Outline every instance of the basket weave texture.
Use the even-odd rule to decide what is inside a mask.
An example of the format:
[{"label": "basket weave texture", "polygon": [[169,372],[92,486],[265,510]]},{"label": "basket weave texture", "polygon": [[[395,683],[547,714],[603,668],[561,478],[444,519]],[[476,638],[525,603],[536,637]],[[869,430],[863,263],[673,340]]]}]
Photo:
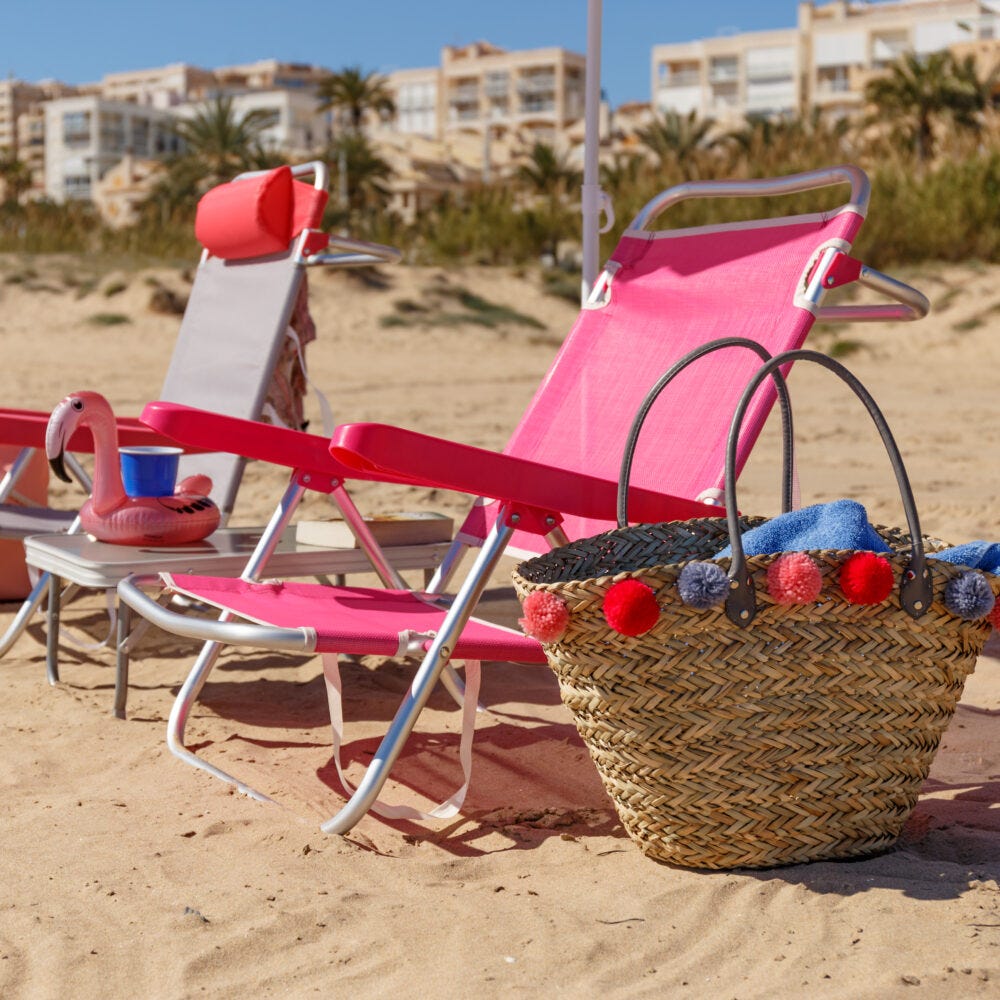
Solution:
[{"label": "basket weave texture", "polygon": [[[849,552],[810,551],[824,578],[820,598],[807,605],[777,605],[766,592],[766,570],[777,554],[747,558],[757,595],[757,613],[750,628],[734,626],[721,606],[699,611],[680,602],[675,583],[688,561],[711,559],[730,542],[725,518],[626,527],[570,544],[521,564],[513,576],[519,598],[547,589],[566,602],[570,620],[565,636],[545,647],[560,690],[628,834],[649,858],[699,868],[763,867],[871,853],[894,843],[914,806],[939,743],[991,628],[987,620],[965,621],[950,612],[941,600],[946,583],[965,568],[932,559],[933,605],[917,620],[901,608],[896,593],[877,605],[850,604],[839,590],[838,573]],[[662,610],[655,627],[637,638],[610,629],[601,607],[611,584],[632,577],[651,587]],[[909,535],[894,529],[878,529],[894,551],[886,554],[898,581],[908,565]],[[743,532],[764,519],[746,517],[739,526]],[[1000,594],[1000,578],[992,577],[989,585]]]}]

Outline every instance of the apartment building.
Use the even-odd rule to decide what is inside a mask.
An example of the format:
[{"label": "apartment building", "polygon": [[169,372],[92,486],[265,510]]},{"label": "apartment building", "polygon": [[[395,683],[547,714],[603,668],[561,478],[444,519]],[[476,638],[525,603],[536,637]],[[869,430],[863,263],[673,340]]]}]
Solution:
[{"label": "apartment building", "polygon": [[[252,112],[264,112],[266,125],[259,136],[263,149],[300,159],[308,157],[329,143],[332,137],[333,120],[331,111],[319,111],[315,94],[310,90],[294,90],[274,89],[264,90],[217,88],[208,95],[209,101],[224,93],[231,98],[233,115],[239,120]],[[174,110],[177,117],[193,117],[206,109],[205,101],[185,105]]]},{"label": "apartment building", "polygon": [[0,82],[0,150],[10,151],[27,166],[31,185],[26,193],[26,197],[39,197],[44,191],[44,166],[45,144],[43,102],[78,92],[78,88],[53,80],[46,80],[34,85],[18,79],[11,78]]},{"label": "apartment building", "polygon": [[904,52],[924,54],[974,43],[994,48],[1000,58],[1000,13],[1000,3],[977,0],[899,0],[895,2],[854,2],[835,0],[824,4],[798,3],[796,26],[774,31],[745,33],[652,47],[652,101],[656,109],[698,114],[730,125],[750,115],[778,116],[801,113],[818,107],[840,116],[860,107],[865,85],[872,75],[882,71]]},{"label": "apartment building", "polygon": [[44,104],[45,126],[45,156],[44,189],[46,196],[58,202],[76,199],[89,200],[102,177],[129,153],[139,159],[161,159],[179,150],[179,141],[170,128],[176,117],[170,111],[125,101],[111,101],[93,94],[51,100]]},{"label": "apartment building", "polygon": [[402,70],[388,74],[387,83],[397,108],[397,117],[390,127],[394,131],[420,135],[442,141],[459,134],[471,134],[498,139],[516,133],[529,140],[556,144],[565,137],[567,130],[584,115],[584,56],[559,48],[507,51],[483,41],[468,45],[443,47],[439,67]]},{"label": "apartment building", "polygon": [[149,107],[165,110],[204,98],[218,83],[212,71],[182,63],[177,63],[153,69],[109,73],[104,76],[99,84],[91,89],[108,101],[127,102]]},{"label": "apartment building", "polygon": [[20,116],[45,97],[42,87],[16,79],[0,80],[0,150],[4,149],[16,151],[18,147],[17,123]]},{"label": "apartment building", "polygon": [[98,85],[87,87],[89,93],[48,101],[20,115],[20,126],[29,133],[44,162],[42,189],[47,197],[60,201],[77,198],[92,199],[109,170],[129,155],[133,163],[163,159],[181,149],[172,127],[179,117],[190,117],[204,109],[208,101],[223,93],[232,97],[234,114],[241,116],[260,109],[268,114],[268,123],[261,135],[262,146],[300,159],[311,155],[331,139],[331,115],[318,111],[313,87],[328,71],[305,65],[268,60],[211,71],[181,63],[154,69],[107,74]]},{"label": "apartment building", "polygon": [[907,52],[924,55],[946,49],[959,50],[972,43],[984,43],[1000,59],[1000,4],[970,0],[906,0],[902,2],[857,4],[839,0],[821,7],[808,3],[799,4],[799,25],[805,52],[804,98],[807,107],[819,107],[837,114],[848,113],[860,106],[866,82]]},{"label": "apartment building", "polygon": [[286,90],[314,90],[319,83],[330,74],[330,70],[324,67],[301,63],[290,63],[272,59],[267,59],[249,63],[217,68],[213,71],[214,85],[242,89],[267,90],[281,89]]}]

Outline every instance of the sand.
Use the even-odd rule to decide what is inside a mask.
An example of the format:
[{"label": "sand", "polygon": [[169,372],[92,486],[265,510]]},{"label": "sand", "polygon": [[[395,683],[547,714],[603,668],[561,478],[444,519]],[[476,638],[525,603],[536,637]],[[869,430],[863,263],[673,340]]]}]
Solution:
[{"label": "sand", "polygon": [[[134,661],[127,721],[112,719],[113,653],[64,647],[61,685],[45,684],[43,631],[39,620],[6,656],[0,810],[0,996],[7,997],[473,997],[955,997],[1000,994],[1000,642],[991,641],[970,682],[899,845],[878,857],[748,872],[704,873],[669,867],[644,858],[623,832],[546,668],[486,666],[470,794],[456,819],[418,824],[366,818],[348,836],[323,836],[318,826],[344,799],[331,759],[325,695],[318,659],[226,652],[187,728],[190,745],[271,793],[281,805],[260,804],[172,758],[164,743],[165,718],[197,647],[161,633],[147,636]],[[577,312],[573,305],[542,293],[536,276],[496,270],[443,270],[385,269],[381,288],[342,276],[315,275],[311,296],[319,337],[308,349],[311,371],[342,419],[379,419],[489,447],[501,445]],[[861,326],[812,336],[817,347],[855,341],[847,361],[883,406],[906,459],[926,531],[952,541],[1000,537],[1000,423],[997,400],[999,268],[924,267],[907,275],[936,305],[931,317],[915,325]],[[160,386],[179,320],[147,309],[155,282],[185,292],[184,274],[166,269],[104,275],[92,286],[89,261],[68,258],[0,261],[0,386],[4,405],[48,410],[71,389],[98,388],[121,414],[135,414]],[[884,524],[903,520],[888,464],[859,407],[821,371],[801,368],[793,375],[804,502],[854,495]],[[458,784],[456,709],[438,692],[396,770],[385,797],[416,803]],[[345,665],[348,761],[355,776],[376,745],[413,668],[367,659]],[[542,329],[507,321],[496,328],[439,321],[441,285],[466,290],[539,319]],[[741,506],[766,515],[777,508],[777,434],[769,425],[742,481]],[[368,485],[355,494],[365,510],[461,510],[464,499]],[[276,499],[284,477],[256,465],[248,471],[234,523],[258,523]],[[89,595],[68,607],[65,622],[100,639],[106,626],[101,596]],[[424,326],[382,327],[401,300],[432,308]],[[490,602],[501,615],[510,608],[498,580]],[[127,323],[97,325],[100,312],[126,316]],[[67,503],[71,493],[53,483],[53,504]],[[16,606],[4,604],[0,622],[6,628]],[[319,498],[306,510],[327,513]]]}]

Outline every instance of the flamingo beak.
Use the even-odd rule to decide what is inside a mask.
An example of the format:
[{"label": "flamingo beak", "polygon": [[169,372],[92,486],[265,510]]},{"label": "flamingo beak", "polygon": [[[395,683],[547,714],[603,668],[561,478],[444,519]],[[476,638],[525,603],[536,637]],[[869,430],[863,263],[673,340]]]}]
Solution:
[{"label": "flamingo beak", "polygon": [[57,456],[49,458],[49,464],[52,471],[60,480],[69,483],[74,482],[66,468],[64,462],[64,453],[60,452]]},{"label": "flamingo beak", "polygon": [[65,444],[75,428],[78,415],[77,408],[69,406],[69,400],[64,400],[52,411],[46,430],[46,455],[53,473],[62,481],[70,483],[74,481],[64,464]]}]

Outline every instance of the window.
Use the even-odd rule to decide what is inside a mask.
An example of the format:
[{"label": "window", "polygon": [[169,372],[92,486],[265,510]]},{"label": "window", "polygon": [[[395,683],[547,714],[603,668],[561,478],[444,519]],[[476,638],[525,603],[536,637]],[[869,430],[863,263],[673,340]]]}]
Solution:
[{"label": "window", "polygon": [[140,157],[147,157],[150,153],[150,124],[148,120],[143,118],[133,118],[131,124],[131,147],[134,154]]},{"label": "window", "polygon": [[819,70],[817,77],[818,91],[825,94],[838,93],[845,93],[849,91],[849,66],[828,66]]},{"label": "window", "polygon": [[486,95],[491,98],[507,98],[509,90],[509,73],[506,71],[490,71],[485,74],[484,81],[484,90]]},{"label": "window", "polygon": [[69,175],[64,178],[63,182],[64,194],[67,199],[90,199],[91,180],[89,175]]},{"label": "window", "polygon": [[103,150],[113,153],[119,153],[124,151],[126,145],[125,134],[125,123],[123,115],[116,113],[100,113],[100,145]]},{"label": "window", "polygon": [[736,55],[712,57],[709,66],[709,80],[713,83],[737,82],[739,74],[739,60]]},{"label": "window", "polygon": [[63,115],[63,141],[65,146],[82,146],[89,145],[91,140],[91,117],[90,112],[69,112]]}]

